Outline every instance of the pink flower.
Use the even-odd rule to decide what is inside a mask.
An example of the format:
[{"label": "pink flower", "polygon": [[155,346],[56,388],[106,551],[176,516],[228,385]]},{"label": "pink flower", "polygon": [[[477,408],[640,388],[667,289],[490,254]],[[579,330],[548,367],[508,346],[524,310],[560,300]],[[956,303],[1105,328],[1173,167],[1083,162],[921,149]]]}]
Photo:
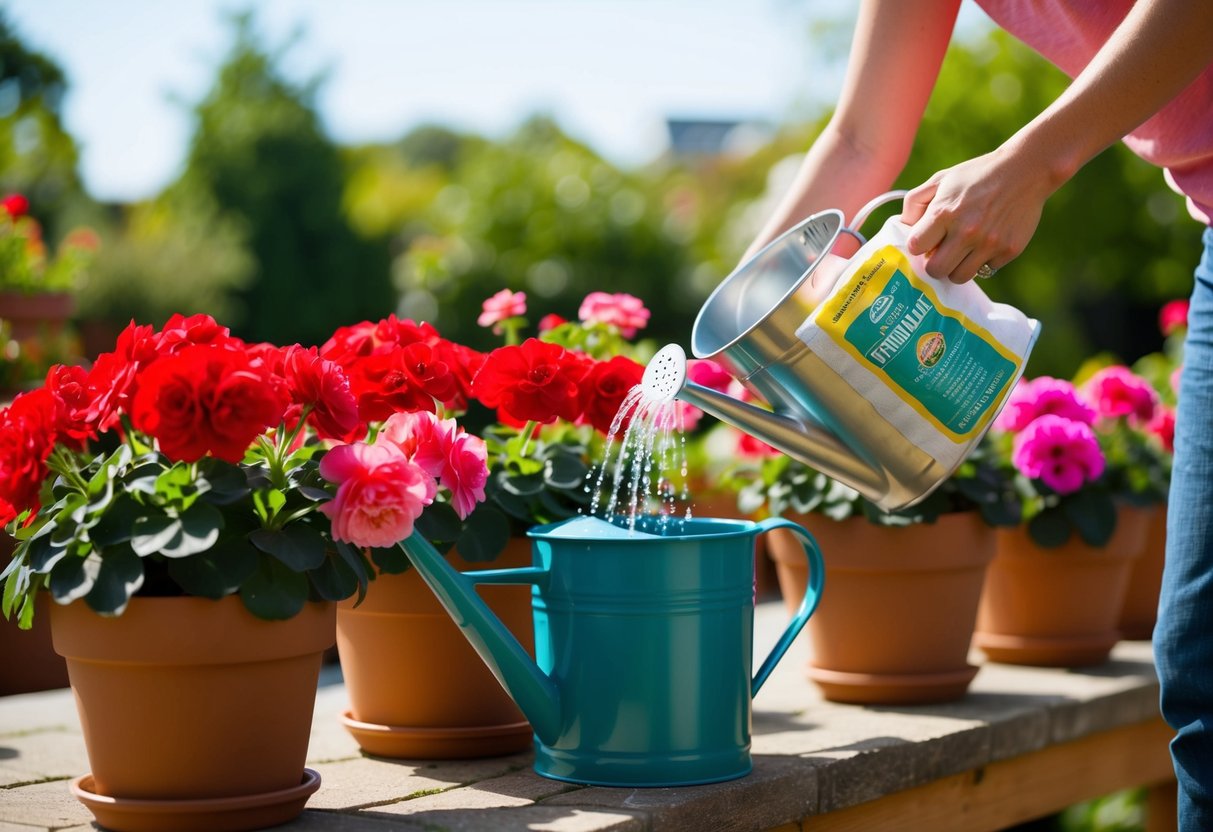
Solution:
[{"label": "pink flower", "polygon": [[1159,313],[1159,326],[1161,333],[1165,336],[1170,336],[1180,329],[1186,329],[1188,324],[1189,303],[1188,299],[1177,299],[1164,304]]},{"label": "pink flower", "polygon": [[[692,382],[720,392],[728,392],[736,382],[718,362],[708,359],[693,359],[688,361],[687,372],[687,379]],[[675,403],[678,410],[681,428],[685,431],[691,431],[697,426],[704,414],[701,409],[680,400]]]},{"label": "pink flower", "polygon": [[1065,380],[1043,376],[1032,380],[1021,379],[1009,396],[1007,403],[994,422],[994,428],[1003,432],[1017,433],[1023,430],[1035,420],[1043,415],[1056,415],[1089,425],[1095,423],[1096,411],[1081,399],[1073,384]]},{"label": "pink flower", "polygon": [[1175,412],[1173,408],[1160,405],[1155,411],[1154,415],[1145,426],[1145,431],[1158,439],[1165,450],[1169,453],[1174,453]]},{"label": "pink flower", "polygon": [[1014,439],[1012,462],[1021,473],[1032,479],[1038,479],[1059,494],[1068,494],[1079,490],[1084,484],[1098,479],[1105,467],[1105,459],[1091,425],[1047,413],[1032,422]]},{"label": "pink flower", "polygon": [[357,546],[388,547],[412,535],[414,523],[436,494],[436,482],[421,467],[409,461],[397,447],[390,443],[371,445],[357,443],[334,447],[321,459],[319,470],[325,479],[338,485],[336,497],[319,508],[332,520],[332,535],[335,540],[348,542]]},{"label": "pink flower", "polygon": [[412,462],[420,466],[433,477],[440,477],[451,441],[450,436],[456,429],[455,419],[440,420],[435,414],[428,411],[395,412],[385,421],[379,434],[381,440],[392,443]]},{"label": "pink flower", "polygon": [[425,411],[394,414],[385,422],[380,434],[383,440],[396,446],[410,461],[419,466],[451,492],[451,504],[461,519],[465,519],[485,496],[485,486],[488,477],[487,448],[483,440],[458,428],[454,419],[441,420],[432,413]]},{"label": "pink flower", "polygon": [[595,322],[615,326],[625,338],[632,338],[638,330],[646,326],[651,314],[640,299],[625,293],[610,294],[603,292],[591,292],[582,302],[578,314],[580,320],[587,323]]},{"label": "pink flower", "polygon": [[486,327],[493,326],[509,318],[524,315],[526,311],[526,294],[522,292],[513,292],[507,288],[498,292],[483,302],[481,315],[476,319],[479,326]]},{"label": "pink flower", "polygon": [[1108,419],[1118,419],[1124,417],[1136,423],[1146,423],[1151,419],[1158,401],[1158,397],[1152,386],[1144,379],[1134,374],[1129,368],[1118,365],[1104,368],[1095,373],[1083,386],[1082,393],[1087,400],[1093,403],[1100,417]]},{"label": "pink flower", "polygon": [[1169,380],[1172,391],[1178,396],[1180,391],[1180,385],[1183,367],[1180,365],[1174,369],[1170,376]]},{"label": "pink flower", "polygon": [[451,491],[451,505],[461,519],[465,519],[485,497],[485,485],[488,479],[487,450],[486,444],[480,437],[464,432],[459,432],[450,444],[446,461],[440,475],[440,482]]}]

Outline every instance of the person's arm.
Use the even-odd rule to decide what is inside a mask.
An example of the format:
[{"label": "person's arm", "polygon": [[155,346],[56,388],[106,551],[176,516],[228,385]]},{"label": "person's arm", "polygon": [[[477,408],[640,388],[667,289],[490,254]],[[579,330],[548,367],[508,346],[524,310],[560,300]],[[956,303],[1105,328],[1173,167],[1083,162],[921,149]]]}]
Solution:
[{"label": "person's arm", "polygon": [[749,248],[747,257],[810,214],[830,208],[839,208],[848,219],[871,198],[887,190],[906,163],[925,107],[935,84],[954,26],[961,0],[864,0],[860,8],[839,103],[831,119],[806,155],[793,184]]},{"label": "person's arm", "polygon": [[933,276],[965,283],[985,263],[997,269],[1021,254],[1038,225],[1044,201],[1094,156],[1144,122],[1178,94],[1213,60],[1213,3],[1208,0],[1139,0],[1086,68],[1051,105],[992,152],[939,172],[910,192],[905,201],[902,219],[913,226],[908,248],[915,254],[927,254],[927,272]]}]

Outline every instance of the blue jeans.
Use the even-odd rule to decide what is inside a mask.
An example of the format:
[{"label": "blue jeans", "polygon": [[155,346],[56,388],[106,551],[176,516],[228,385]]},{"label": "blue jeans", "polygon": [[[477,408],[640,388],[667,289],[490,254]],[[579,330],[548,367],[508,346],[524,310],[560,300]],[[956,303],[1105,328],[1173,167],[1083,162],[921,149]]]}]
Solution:
[{"label": "blue jeans", "polygon": [[1182,832],[1213,829],[1213,227],[1203,232],[1204,252],[1195,274],[1176,422],[1174,466],[1168,502],[1166,562],[1154,639],[1163,717],[1177,733],[1170,747],[1179,785],[1179,827]]}]

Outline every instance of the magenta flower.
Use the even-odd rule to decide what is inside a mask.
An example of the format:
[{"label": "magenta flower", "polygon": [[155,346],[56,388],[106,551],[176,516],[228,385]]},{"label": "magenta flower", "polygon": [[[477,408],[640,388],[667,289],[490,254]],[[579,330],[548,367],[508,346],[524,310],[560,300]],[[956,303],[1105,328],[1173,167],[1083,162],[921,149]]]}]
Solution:
[{"label": "magenta flower", "polygon": [[600,323],[616,326],[625,339],[633,337],[638,330],[646,326],[651,314],[640,299],[625,293],[610,294],[603,292],[591,292],[583,301],[579,309],[578,316],[581,321],[588,323]]},{"label": "magenta flower", "polygon": [[1018,433],[1043,415],[1055,415],[1089,425],[1093,424],[1097,415],[1095,410],[1081,399],[1073,384],[1065,380],[1044,376],[1031,380],[1021,379],[1009,396],[1007,403],[994,422],[995,429],[1010,433]]},{"label": "magenta flower", "polygon": [[1185,299],[1177,299],[1164,304],[1159,313],[1159,325],[1161,333],[1168,337],[1180,329],[1186,329],[1188,325],[1189,301]]},{"label": "magenta flower", "polygon": [[1068,494],[1077,491],[1086,483],[1096,481],[1104,471],[1105,459],[1091,425],[1047,413],[1033,421],[1015,437],[1011,461],[1019,472],[1032,479],[1038,479],[1059,494]]},{"label": "magenta flower", "polygon": [[482,307],[482,312],[477,320],[478,325],[485,327],[493,326],[509,318],[524,315],[526,311],[526,292],[513,292],[507,288],[498,292],[483,302]]},{"label": "magenta flower", "polygon": [[1107,419],[1126,418],[1136,423],[1146,423],[1151,419],[1159,398],[1149,383],[1126,367],[1118,365],[1104,368],[1095,373],[1083,386],[1082,393],[1087,400],[1093,403],[1100,417]]},{"label": "magenta flower", "polygon": [[1175,411],[1171,408],[1161,405],[1156,409],[1153,418],[1145,426],[1145,431],[1149,434],[1155,436],[1166,451],[1170,453],[1174,453]]}]

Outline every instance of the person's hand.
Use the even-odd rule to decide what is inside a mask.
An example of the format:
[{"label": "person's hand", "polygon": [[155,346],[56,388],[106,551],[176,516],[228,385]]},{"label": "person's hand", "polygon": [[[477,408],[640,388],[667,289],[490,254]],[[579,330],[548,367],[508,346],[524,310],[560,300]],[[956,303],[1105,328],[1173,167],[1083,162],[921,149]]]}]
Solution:
[{"label": "person's hand", "polygon": [[911,227],[907,245],[910,253],[925,255],[926,272],[933,277],[963,283],[979,275],[988,276],[1011,261],[1024,250],[1038,226],[1044,201],[1055,189],[1048,177],[1000,149],[938,172],[924,183],[908,192],[903,203],[902,221]]}]

